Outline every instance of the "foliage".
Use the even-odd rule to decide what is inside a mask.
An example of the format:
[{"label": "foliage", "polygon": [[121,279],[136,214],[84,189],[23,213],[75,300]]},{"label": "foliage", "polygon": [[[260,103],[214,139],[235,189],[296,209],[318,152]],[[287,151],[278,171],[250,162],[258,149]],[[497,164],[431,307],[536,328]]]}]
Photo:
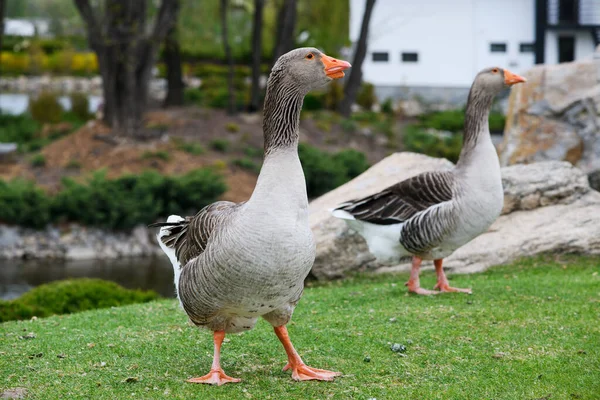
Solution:
[{"label": "foliage", "polygon": [[16,224],[36,228],[41,228],[50,222],[51,217],[50,210],[50,198],[41,189],[37,187],[31,182],[19,179],[9,181],[0,180],[0,221],[9,224]]},{"label": "foliage", "polygon": [[42,167],[46,165],[46,160],[44,155],[42,154],[36,154],[30,158],[30,162],[31,166],[36,167]]},{"label": "foliage", "polygon": [[[553,256],[522,259],[509,266],[494,267],[483,273],[450,275],[452,286],[474,288],[474,295],[446,294],[435,296],[407,296],[404,284],[409,274],[361,275],[341,281],[308,284],[288,329],[293,345],[308,365],[344,373],[334,382],[293,382],[288,371],[280,371],[287,358],[269,323],[260,320],[254,329],[241,335],[227,335],[229,341],[222,346],[221,361],[227,375],[242,378],[242,383],[219,386],[185,384],[185,380],[209,372],[213,350],[212,332],[192,327],[176,299],[170,299],[30,321],[13,321],[0,324],[2,353],[0,368],[4,388],[25,387],[30,398],[43,400],[72,398],[103,399],[141,398],[146,399],[264,399],[433,399],[548,399],[597,399],[600,387],[596,371],[600,370],[598,315],[599,257]],[[435,273],[424,270],[420,277],[423,288],[435,285]],[[406,346],[406,353],[394,353],[390,347],[396,343]],[[20,340],[30,332],[35,333],[36,339]]]},{"label": "foliage", "polygon": [[365,110],[368,111],[372,110],[373,106],[377,103],[377,98],[375,94],[375,89],[374,85],[370,83],[366,82],[362,83],[356,98],[356,103],[360,106]]},{"label": "foliage", "polygon": [[188,88],[184,89],[184,104],[191,105],[200,105],[202,104],[204,99],[203,92],[201,89],[197,88]]},{"label": "foliage", "polygon": [[349,133],[355,133],[358,129],[357,125],[355,121],[351,119],[343,119],[340,123],[340,125],[343,131]]},{"label": "foliage", "polygon": [[155,151],[146,151],[142,154],[141,158],[144,159],[159,159],[165,161],[169,161],[171,158],[171,156],[167,151],[163,150],[159,150]]},{"label": "foliage", "polygon": [[194,155],[199,155],[204,154],[205,150],[203,146],[199,143],[193,142],[189,142],[182,140],[178,138],[173,138],[172,140],[177,148],[178,149],[187,153]]},{"label": "foliage", "polygon": [[393,104],[393,100],[390,98],[386,98],[384,102],[381,105],[381,112],[385,113],[386,114],[391,115],[394,113]]},{"label": "foliage", "polygon": [[210,141],[210,147],[214,150],[224,153],[228,151],[230,144],[229,140],[221,138],[217,138]]},{"label": "foliage", "polygon": [[96,172],[87,183],[79,183],[67,178],[63,179],[64,188],[52,200],[52,218],[79,222],[85,225],[114,229],[129,229],[139,224],[146,224],[154,221],[158,218],[174,214],[184,214],[195,211],[215,201],[227,189],[222,177],[209,169],[199,169],[178,177],[166,176],[150,171],[137,175],[126,175],[113,180],[107,179],[103,171]]},{"label": "foliage", "polygon": [[344,95],[344,89],[343,85],[338,81],[340,80],[335,80],[328,85],[324,100],[324,104],[326,109],[334,111],[337,110],[339,104],[342,100]]},{"label": "foliage", "polygon": [[299,155],[303,168],[306,181],[308,196],[311,198],[316,197],[329,191],[345,183],[366,170],[369,166],[363,153],[357,151],[352,149],[343,150],[333,155],[317,148],[306,144],[301,143],[299,146]]},{"label": "foliage", "polygon": [[306,111],[310,111],[321,110],[325,107],[325,93],[319,92],[309,92],[304,98],[302,110]]},{"label": "foliage", "polygon": [[241,168],[257,174],[260,172],[261,166],[257,163],[248,157],[243,157],[245,158],[240,158],[232,160],[232,164]]},{"label": "foliage", "polygon": [[136,303],[142,303],[157,299],[159,295],[152,291],[131,290],[126,289],[115,283],[98,279],[83,278],[53,282],[36,287],[15,300],[9,301],[0,301],[0,322],[12,320],[28,319],[34,316],[38,317],[45,317],[56,314],[68,314],[82,311],[119,306]]},{"label": "foliage", "polygon": [[[456,109],[458,110],[453,110],[434,112],[422,115],[419,119],[420,121],[420,126],[427,128],[432,128],[438,130],[444,130],[452,132],[458,132],[463,130],[464,125],[465,113],[465,109]],[[505,117],[502,113],[491,111],[489,118],[489,126],[491,132],[502,132],[505,124]]]},{"label": "foliage", "polygon": [[18,53],[3,51],[0,54],[0,60],[2,64],[2,74],[10,76],[29,75],[36,75],[42,73],[51,73],[57,75],[82,76],[88,76],[98,74],[98,63],[95,53],[89,52],[76,52],[72,49],[68,49],[49,54],[44,53],[41,48],[37,46],[33,46],[28,53]]},{"label": "foliage", "polygon": [[240,128],[239,125],[233,122],[229,122],[227,123],[226,123],[225,127],[228,132],[235,133],[239,132]]},{"label": "foliage", "polygon": [[41,127],[40,123],[31,118],[28,114],[24,114],[16,116],[5,114],[0,114],[0,142],[7,143],[17,143],[19,147],[19,150],[23,150],[24,145],[28,144],[37,139],[36,134],[40,131]]},{"label": "foliage", "polygon": [[91,114],[89,110],[89,102],[88,97],[86,94],[79,92],[75,92],[70,95],[71,109],[70,111],[77,117],[82,120],[87,120],[91,118]]},{"label": "foliage", "polygon": [[458,160],[462,146],[462,135],[458,133],[454,133],[449,136],[439,136],[414,125],[410,125],[405,128],[403,140],[405,150],[425,154],[434,157],[442,157],[454,162]]},{"label": "foliage", "polygon": [[41,123],[57,123],[61,121],[63,113],[63,109],[60,103],[59,103],[57,95],[49,92],[42,92],[35,98],[30,98],[29,103],[29,111],[33,119]]}]

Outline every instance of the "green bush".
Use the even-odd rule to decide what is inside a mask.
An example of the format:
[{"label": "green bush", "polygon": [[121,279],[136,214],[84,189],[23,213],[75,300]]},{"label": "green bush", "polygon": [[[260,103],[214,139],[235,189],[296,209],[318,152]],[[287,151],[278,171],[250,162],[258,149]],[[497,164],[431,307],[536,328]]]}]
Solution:
[{"label": "green bush", "polygon": [[311,92],[306,95],[304,99],[303,106],[303,110],[310,111],[320,110],[324,108],[325,104],[325,93],[315,92]]},{"label": "green bush", "polygon": [[355,121],[351,119],[343,119],[340,123],[340,125],[343,131],[349,133],[353,133],[357,131],[357,125]]},{"label": "green bush", "polygon": [[41,123],[57,123],[61,121],[64,111],[58,100],[58,98],[55,94],[47,92],[43,92],[36,98],[30,98],[29,105],[29,110],[33,119]]},{"label": "green bush", "polygon": [[41,129],[41,127],[39,123],[26,114],[16,116],[4,114],[0,114],[0,142],[7,143],[17,143],[20,151],[28,151],[32,143],[38,139],[36,135]]},{"label": "green bush", "polygon": [[193,142],[187,142],[180,139],[174,141],[177,148],[182,151],[186,152],[193,155],[200,155],[204,153],[205,151],[204,147],[201,144]]},{"label": "green bush", "polygon": [[337,80],[330,83],[327,89],[324,100],[325,107],[330,110],[335,111],[340,103],[344,96],[344,90],[343,85]]},{"label": "green bush", "polygon": [[37,187],[31,182],[19,179],[9,181],[0,181],[0,221],[4,223],[21,225],[26,227],[41,228],[50,222],[51,217],[50,210],[50,199],[43,190]]},{"label": "green bush", "polygon": [[74,115],[80,119],[85,121],[91,119],[91,114],[89,111],[89,101],[87,96],[83,93],[75,92],[70,95],[71,107],[71,111]]},{"label": "green bush", "polygon": [[462,146],[462,134],[458,133],[454,133],[449,137],[441,137],[427,132],[418,126],[410,125],[405,128],[403,139],[405,150],[420,153],[435,157],[442,157],[454,162],[458,160]]},{"label": "green bush", "polygon": [[[464,127],[465,111],[464,109],[453,110],[436,112],[426,114],[420,117],[420,126],[427,128],[432,128],[438,130],[444,130],[454,132],[462,131]],[[502,113],[492,111],[489,116],[489,127],[491,132],[500,132],[504,130],[505,121],[505,117]]]},{"label": "green bush", "polygon": [[306,144],[301,143],[299,146],[299,155],[303,168],[306,180],[308,196],[311,198],[321,195],[345,183],[366,170],[369,166],[364,155],[356,150],[345,150],[333,155],[317,148]]},{"label": "green bush", "polygon": [[260,165],[251,159],[247,157],[243,158],[235,159],[231,162],[235,165],[241,168],[252,172],[257,174],[259,173],[261,168]]},{"label": "green bush", "polygon": [[147,302],[159,298],[158,294],[152,291],[130,290],[124,288],[116,283],[97,279],[84,278],[52,282],[38,286],[15,300],[9,301],[0,301],[0,322],[25,319],[33,317],[45,317],[56,314],[65,314],[83,311],[137,303]]},{"label": "green bush", "polygon": [[36,167],[42,167],[46,165],[46,160],[44,155],[42,154],[36,154],[30,158],[30,162],[31,166]]},{"label": "green bush", "polygon": [[262,158],[264,152],[263,148],[259,147],[249,146],[244,149],[244,151],[245,155],[252,158],[256,158],[260,157]]},{"label": "green bush", "polygon": [[129,229],[139,224],[146,224],[154,221],[158,218],[174,214],[183,214],[194,212],[216,200],[226,189],[223,178],[209,169],[200,169],[178,177],[164,176],[152,171],[145,172],[139,175],[126,175],[113,180],[107,179],[103,171],[95,173],[87,183],[78,183],[70,179],[63,179],[64,189],[53,198],[51,211],[54,219],[60,219],[79,222],[85,225],[114,229]]},{"label": "green bush", "polygon": [[158,150],[156,151],[146,151],[142,154],[141,158],[144,159],[159,159],[165,161],[169,161],[171,158],[171,154],[164,150]]},{"label": "green bush", "polygon": [[203,93],[201,89],[197,88],[186,88],[184,91],[184,104],[193,105],[200,105],[203,103],[204,99]]},{"label": "green bush", "polygon": [[365,110],[368,111],[372,110],[373,106],[377,103],[377,98],[375,94],[375,88],[373,84],[368,83],[364,82],[361,86],[357,95],[356,99],[356,103],[360,106]]},{"label": "green bush", "polygon": [[390,115],[394,114],[393,104],[393,100],[391,98],[387,98],[381,105],[381,112]]},{"label": "green bush", "polygon": [[230,142],[226,139],[222,139],[218,138],[210,141],[210,145],[212,149],[223,153],[227,152],[230,146]]},{"label": "green bush", "polygon": [[226,123],[225,127],[228,132],[235,133],[239,132],[240,128],[239,125],[233,122],[229,122],[227,123]]}]

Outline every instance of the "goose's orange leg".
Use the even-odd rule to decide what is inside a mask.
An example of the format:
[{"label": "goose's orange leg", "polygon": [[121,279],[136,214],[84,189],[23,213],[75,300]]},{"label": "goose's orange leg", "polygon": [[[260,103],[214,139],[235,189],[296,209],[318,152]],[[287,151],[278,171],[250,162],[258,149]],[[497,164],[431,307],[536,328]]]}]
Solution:
[{"label": "goose's orange leg", "polygon": [[339,373],[310,367],[305,364],[304,363],[298,354],[290,341],[286,326],[284,325],[274,328],[275,333],[283,345],[288,357],[288,362],[283,369],[283,371],[290,369],[292,370],[292,378],[297,381],[310,380],[317,380],[332,381],[337,376],[342,375]]},{"label": "goose's orange leg", "polygon": [[188,379],[187,382],[194,383],[200,383],[222,385],[226,383],[234,383],[242,381],[237,378],[233,378],[226,375],[220,365],[220,351],[223,340],[225,336],[225,331],[214,331],[214,354],[212,367],[209,373],[201,377]]},{"label": "goose's orange leg", "polygon": [[420,282],[419,278],[420,268],[422,262],[421,258],[414,256],[412,260],[412,266],[409,281],[405,284],[408,288],[409,292],[421,295],[428,295],[437,294],[438,292],[426,289],[420,287]]},{"label": "goose's orange leg", "polygon": [[464,293],[473,294],[470,288],[466,289],[450,287],[442,267],[442,259],[438,259],[434,261],[437,278],[437,283],[434,288],[435,289],[441,292],[460,292]]}]

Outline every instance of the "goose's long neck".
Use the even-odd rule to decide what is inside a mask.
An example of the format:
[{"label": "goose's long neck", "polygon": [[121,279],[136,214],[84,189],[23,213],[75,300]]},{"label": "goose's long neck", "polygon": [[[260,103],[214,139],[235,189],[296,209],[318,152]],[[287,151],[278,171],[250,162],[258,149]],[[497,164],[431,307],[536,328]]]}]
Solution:
[{"label": "goose's long neck", "polygon": [[463,141],[463,145],[457,165],[459,169],[464,168],[478,164],[489,157],[495,158],[497,163],[497,157],[495,153],[495,149],[491,140],[488,120],[491,107],[494,98],[494,94],[481,89],[474,85],[470,91],[466,107],[464,131]]},{"label": "goose's long neck", "polygon": [[277,74],[272,74],[267,86],[263,123],[264,141],[264,160],[251,201],[263,203],[271,203],[275,201],[283,206],[307,206],[306,184],[301,164],[298,155],[299,129],[299,120],[304,94],[292,80],[288,80]]}]

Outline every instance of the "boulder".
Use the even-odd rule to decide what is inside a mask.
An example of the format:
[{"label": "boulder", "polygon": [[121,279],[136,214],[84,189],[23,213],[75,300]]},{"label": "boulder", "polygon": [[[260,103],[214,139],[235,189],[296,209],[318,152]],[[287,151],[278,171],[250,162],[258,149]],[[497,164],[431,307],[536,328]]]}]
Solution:
[{"label": "boulder", "polygon": [[[600,193],[590,189],[586,175],[568,162],[548,161],[527,165],[519,165],[502,168],[505,202],[502,214],[486,232],[458,250],[444,261],[444,265],[450,272],[461,273],[482,271],[492,266],[513,261],[519,258],[545,252],[574,252],[590,254],[600,254]],[[412,153],[396,153],[386,158],[355,179],[311,202],[309,207],[311,227],[314,233],[317,246],[317,257],[311,273],[312,277],[322,280],[340,278],[354,271],[367,271],[380,272],[405,271],[410,268],[410,258],[398,265],[385,265],[378,263],[370,253],[363,238],[348,228],[345,222],[330,216],[329,210],[345,200],[367,196],[399,181],[426,171],[448,169],[453,166],[449,161]],[[425,262],[423,266],[432,267],[432,262]]]},{"label": "boulder", "polygon": [[584,60],[556,65],[539,65],[524,74],[528,83],[513,87],[510,95],[507,112],[507,120],[504,133],[504,140],[499,149],[501,165],[506,166],[521,163],[529,163],[548,160],[568,161],[581,169],[587,174],[600,169],[600,92],[600,58],[590,58]]}]

